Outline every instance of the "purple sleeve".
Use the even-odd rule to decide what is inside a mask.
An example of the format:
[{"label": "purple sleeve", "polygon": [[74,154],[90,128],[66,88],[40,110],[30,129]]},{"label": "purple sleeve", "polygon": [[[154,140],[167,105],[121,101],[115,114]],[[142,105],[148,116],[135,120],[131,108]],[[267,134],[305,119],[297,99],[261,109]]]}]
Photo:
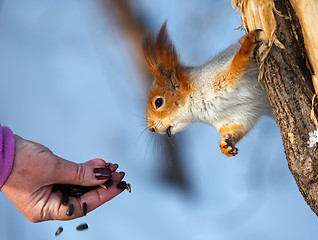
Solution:
[{"label": "purple sleeve", "polygon": [[0,188],[3,186],[9,176],[10,175],[13,164],[14,158],[14,149],[15,151],[14,137],[12,131],[7,127],[2,127],[0,123]]}]

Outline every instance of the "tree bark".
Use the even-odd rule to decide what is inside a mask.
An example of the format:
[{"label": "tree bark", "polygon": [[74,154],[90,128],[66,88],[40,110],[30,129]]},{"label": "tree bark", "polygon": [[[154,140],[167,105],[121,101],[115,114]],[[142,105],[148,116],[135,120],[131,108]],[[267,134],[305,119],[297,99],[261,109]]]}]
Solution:
[{"label": "tree bark", "polygon": [[[264,86],[272,108],[277,123],[279,127],[289,168],[295,179],[301,193],[313,212],[318,216],[318,163],[317,144],[314,137],[309,144],[310,136],[314,134],[317,129],[317,102],[314,96],[315,92],[313,82],[314,73],[310,61],[306,52],[303,35],[304,30],[301,25],[295,12],[291,4],[288,0],[250,0],[236,0],[231,2],[238,6],[244,26],[247,31],[256,28],[266,28],[265,32],[268,42],[259,48],[257,59],[260,70],[260,78]],[[247,7],[251,3],[255,5]],[[262,20],[257,22],[257,18]]]}]

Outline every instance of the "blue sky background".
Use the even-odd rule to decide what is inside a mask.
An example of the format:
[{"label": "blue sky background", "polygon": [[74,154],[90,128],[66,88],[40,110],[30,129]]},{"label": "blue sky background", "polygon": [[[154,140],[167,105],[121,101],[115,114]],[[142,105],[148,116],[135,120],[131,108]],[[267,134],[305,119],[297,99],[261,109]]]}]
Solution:
[{"label": "blue sky background", "polygon": [[[132,194],[124,193],[83,218],[67,222],[52,221],[36,224],[28,222],[1,193],[0,196],[0,238],[6,240],[24,239],[28,240],[53,239],[57,228],[62,225],[65,229],[58,239],[111,239],[122,240],[133,239],[144,240],[181,239],[185,240],[268,239],[313,239],[318,235],[317,218],[303,199],[288,168],[278,128],[273,120],[265,117],[260,120],[255,128],[238,145],[240,152],[236,158],[226,158],[218,149],[219,134],[211,127],[196,123],[180,134],[183,145],[182,155],[183,167],[190,182],[191,192],[185,193],[161,180],[158,173],[164,171],[160,151],[160,144],[153,135],[145,131],[145,106],[147,95],[130,49],[114,24],[113,15],[100,11],[100,7],[95,1],[75,0],[54,1],[44,0],[2,0],[0,7],[0,122],[10,127],[16,133],[26,138],[46,145],[57,155],[76,162],[84,162],[97,156],[111,162],[117,162],[126,174],[126,180],[132,184]],[[172,1],[134,0],[133,4],[136,11],[151,20],[151,27],[158,30],[163,22],[168,18],[168,30],[184,63],[198,65],[203,63],[230,44],[235,42],[245,33],[234,29],[242,25],[239,16],[231,7],[230,0],[217,1],[203,0],[176,0]],[[82,222],[88,222],[89,230],[82,232],[75,231],[75,227]]]}]

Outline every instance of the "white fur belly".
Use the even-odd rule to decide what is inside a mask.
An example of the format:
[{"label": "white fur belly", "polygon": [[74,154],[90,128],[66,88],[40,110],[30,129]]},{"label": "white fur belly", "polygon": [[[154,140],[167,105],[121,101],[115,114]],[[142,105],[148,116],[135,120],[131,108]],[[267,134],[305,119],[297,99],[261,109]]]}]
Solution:
[{"label": "white fur belly", "polygon": [[271,110],[265,93],[261,86],[257,85],[257,77],[253,76],[246,76],[246,79],[241,79],[239,85],[233,88],[220,91],[216,93],[212,90],[208,92],[203,92],[196,97],[197,100],[192,102],[191,106],[193,114],[194,121],[202,122],[213,126],[218,129],[222,126],[231,123],[243,125],[247,129],[251,129],[261,115],[270,114]]}]

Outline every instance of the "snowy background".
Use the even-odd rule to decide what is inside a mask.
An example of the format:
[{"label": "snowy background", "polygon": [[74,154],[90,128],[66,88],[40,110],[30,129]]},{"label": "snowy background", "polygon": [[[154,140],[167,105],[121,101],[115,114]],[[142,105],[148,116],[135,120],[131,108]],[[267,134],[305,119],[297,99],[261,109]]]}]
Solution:
[{"label": "snowy background", "polygon": [[[288,168],[278,128],[272,118],[262,118],[252,132],[239,143],[240,154],[234,158],[226,158],[218,149],[219,135],[215,129],[196,123],[181,134],[183,146],[182,157],[184,170],[190,183],[190,190],[185,192],[161,179],[159,173],[164,170],[160,156],[160,144],[152,134],[145,130],[145,106],[147,94],[133,60],[132,54],[122,36],[116,29],[112,15],[101,11],[100,5],[94,1],[78,0],[2,0],[0,7],[0,122],[25,138],[44,144],[59,156],[77,162],[83,162],[96,157],[118,163],[121,170],[126,172],[126,180],[132,184],[132,194],[124,193],[83,218],[65,222],[53,221],[35,224],[27,221],[0,192],[0,240],[27,240],[54,239],[54,233],[59,226],[64,226],[64,231],[57,239],[108,239],[125,240],[129,239],[144,240],[181,239],[185,240],[226,239],[252,240],[311,239],[318,238],[317,218],[303,199]],[[239,15],[231,8],[230,0],[217,1],[205,0],[133,0],[134,8],[152,19],[153,29],[158,30],[163,22],[168,18],[168,30],[184,63],[196,65],[201,64],[239,38],[245,33],[235,29],[241,25]],[[89,230],[81,232],[75,231],[75,226],[87,221]]]}]

